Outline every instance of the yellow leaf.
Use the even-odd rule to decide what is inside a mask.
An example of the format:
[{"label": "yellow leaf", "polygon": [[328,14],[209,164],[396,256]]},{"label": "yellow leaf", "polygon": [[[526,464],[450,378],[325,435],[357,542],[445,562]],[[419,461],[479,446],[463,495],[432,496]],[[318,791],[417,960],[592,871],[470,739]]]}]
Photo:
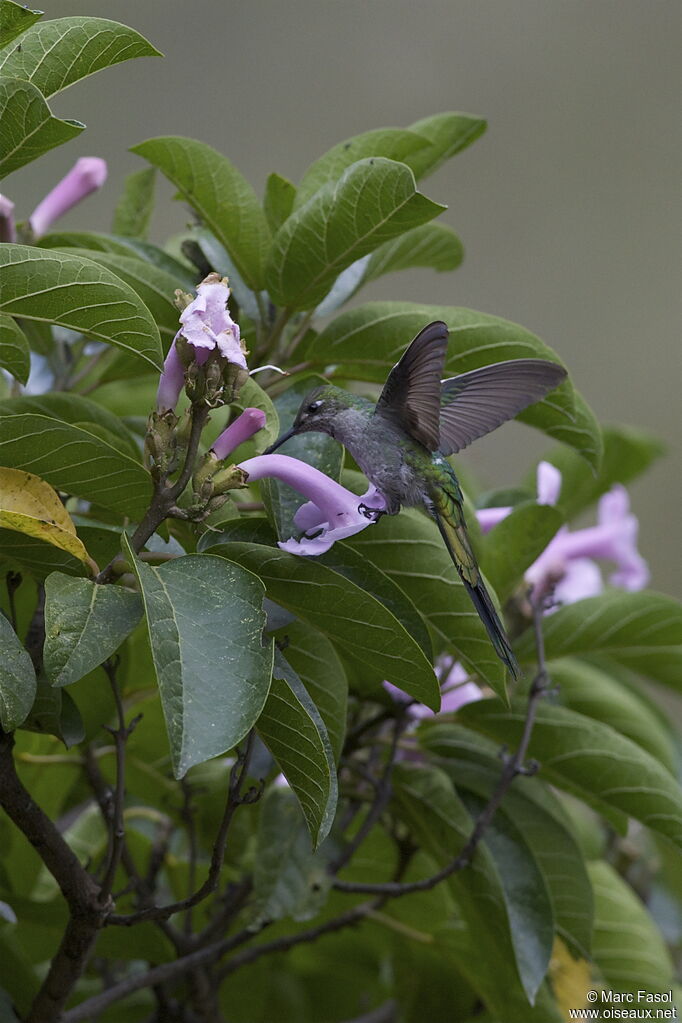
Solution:
[{"label": "yellow leaf", "polygon": [[48,543],[66,552],[88,566],[92,572],[96,567],[76,533],[74,524],[53,488],[41,478],[25,471],[12,468],[0,467],[0,526]]},{"label": "yellow leaf", "polygon": [[571,1019],[571,1011],[579,1010],[588,1006],[587,992],[593,988],[592,969],[589,963],[582,958],[574,959],[565,944],[560,938],[556,938],[552,952],[549,973],[551,984],[557,1001],[564,1016],[567,1021]]}]

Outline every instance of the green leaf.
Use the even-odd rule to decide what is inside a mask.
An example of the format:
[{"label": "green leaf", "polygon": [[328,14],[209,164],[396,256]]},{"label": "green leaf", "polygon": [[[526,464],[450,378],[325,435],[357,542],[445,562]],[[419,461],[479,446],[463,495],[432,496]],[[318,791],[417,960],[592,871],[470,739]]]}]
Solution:
[{"label": "green leaf", "polygon": [[142,592],[150,643],[169,737],[174,774],[181,779],[188,769],[234,747],[256,722],[267,697],[272,667],[272,646],[262,646],[262,632],[265,622],[262,584],[249,571],[210,555],[189,555],[154,568],[136,559],[124,534],[124,551],[133,565]]},{"label": "green leaf", "polygon": [[303,683],[319,712],[325,726],[336,762],[340,760],[346,729],[348,682],[344,668],[333,645],[324,634],[306,623],[293,621],[275,632],[276,639],[284,644],[285,657]]},{"label": "green leaf", "polygon": [[515,506],[510,514],[493,528],[484,538],[481,566],[503,604],[521,581],[526,570],[544,550],[563,523],[562,514],[555,508],[548,505],[538,505],[532,500]]},{"label": "green leaf", "polygon": [[[672,597],[648,591],[632,592],[613,590],[560,608],[544,620],[545,649],[547,658],[552,659],[578,654],[604,653],[617,662],[655,680],[670,683],[671,667],[682,664],[682,605]],[[531,662],[535,655],[533,630],[529,629],[520,637],[516,651],[521,661]],[[678,675],[677,688],[681,685]]]},{"label": "green leaf", "polygon": [[304,685],[279,651],[276,651],[270,692],[257,723],[258,732],[293,790],[304,814],[314,849],[318,847],[327,836],[334,820],[338,795],[336,771],[333,753],[324,723]]},{"label": "green leaf", "polygon": [[112,232],[121,236],[146,239],[147,233],[154,205],[154,197],[156,173],[155,168],[151,167],[133,172],[126,177],[123,192],[117,204],[112,224]]},{"label": "green leaf", "polygon": [[[544,703],[539,705],[528,754],[541,762],[541,778],[583,798],[598,809],[602,803],[638,820],[682,848],[682,792],[674,779],[662,765],[640,747],[608,726],[563,707]],[[485,700],[463,707],[457,715],[463,724],[514,748],[519,744],[526,716],[526,701],[519,699],[512,702],[511,710],[505,712],[496,701]]]},{"label": "green leaf", "polygon": [[50,543],[11,529],[0,528],[0,557],[5,571],[8,566],[29,574],[37,581],[41,581],[51,572],[60,571],[70,575],[81,576],[87,574],[88,570],[85,564],[74,556]]},{"label": "green leaf", "polygon": [[[290,438],[278,451],[313,466],[326,475],[338,482],[343,460],[343,447],[326,434],[309,432]],[[272,478],[261,483],[260,487],[268,516],[275,528],[279,539],[283,541],[300,534],[300,529],[294,524],[294,515],[305,501],[301,494],[286,484]],[[317,375],[298,379],[274,401],[280,432],[285,432],[291,427],[303,399],[313,388],[326,381]]]},{"label": "green leaf", "polygon": [[313,559],[293,555],[281,550],[250,543],[228,543],[210,547],[211,552],[237,562],[258,575],[265,584],[270,598],[322,632],[340,649],[363,659],[368,666],[431,708],[437,709],[440,702],[439,688],[431,665],[415,641],[393,615],[379,601],[345,578]]},{"label": "green leaf", "polygon": [[415,151],[405,160],[412,169],[417,180],[432,173],[446,161],[470,145],[485,132],[487,125],[485,120],[475,116],[451,112],[447,112],[428,116],[409,125],[410,131],[418,134],[427,141],[428,145]]},{"label": "green leaf", "polygon": [[53,232],[42,237],[38,242],[39,247],[64,249],[75,248],[124,256],[134,255],[166,272],[175,280],[176,285],[187,291],[192,291],[196,283],[196,276],[189,267],[182,263],[154,244],[136,238],[93,232]]},{"label": "green leaf", "polygon": [[0,0],[0,49],[4,49],[14,39],[24,33],[37,21],[42,17],[44,12],[30,9],[22,4],[16,3],[12,0]]},{"label": "green leaf", "polygon": [[63,120],[54,116],[40,91],[29,82],[15,78],[3,77],[0,81],[0,133],[3,139],[3,151],[0,155],[0,179],[36,159],[51,149],[69,141],[84,131],[85,125],[75,120]]},{"label": "green leaf", "polygon": [[637,692],[622,685],[618,680],[596,665],[574,657],[552,661],[549,667],[552,682],[559,687],[559,699],[562,705],[581,714],[607,724],[636,743],[663,764],[674,777],[676,773],[676,756],[671,732],[660,719],[656,713]]},{"label": "green leaf", "polygon": [[23,468],[43,478],[56,489],[91,501],[112,511],[130,516],[135,520],[140,518],[148,506],[152,491],[150,476],[140,463],[111,444],[88,430],[44,415],[26,414],[2,415],[0,406],[0,465]]},{"label": "green leaf", "polygon": [[85,579],[79,579],[55,573],[47,578],[45,584],[45,641],[43,653],[46,674],[53,685],[64,686],[77,681],[113,654],[137,625],[142,615],[141,601],[138,595],[121,587],[100,585]]},{"label": "green leaf", "polygon": [[657,993],[666,992],[674,985],[674,970],[670,955],[660,932],[638,896],[607,862],[599,861],[589,865],[595,898],[595,923],[593,945],[594,960],[610,988],[619,992],[636,992],[642,989]]},{"label": "green leaf", "polygon": [[30,656],[24,648],[11,625],[0,611],[0,724],[5,731],[12,731],[25,720],[33,704],[36,693],[36,676]]},{"label": "green leaf", "polygon": [[[245,315],[255,323],[259,323],[261,319],[261,307],[255,293],[243,280],[234,261],[227,250],[214,235],[211,231],[199,226],[194,228],[189,238],[190,244],[196,244],[210,269],[228,278],[231,296],[240,309],[238,319]],[[267,308],[268,298],[266,292],[261,292],[263,306]]]},{"label": "green leaf", "polygon": [[159,371],[163,362],[159,332],[150,312],[131,288],[113,273],[89,259],[49,250],[20,245],[2,244],[0,248],[0,266],[3,278],[3,287],[0,310],[13,315],[56,324],[82,333],[97,340],[112,344],[140,358]]},{"label": "green leaf", "polygon": [[436,653],[454,651],[466,668],[477,675],[504,699],[504,669],[454,567],[435,524],[418,511],[406,510],[398,516],[383,518],[377,525],[358,534],[349,541],[350,546],[369,562],[377,566],[402,589],[424,618],[431,629]]},{"label": "green leaf", "polygon": [[[616,483],[626,484],[647,470],[653,462],[665,453],[665,445],[654,433],[630,426],[612,424],[603,427],[604,452],[598,475],[594,474],[574,450],[563,445],[547,454],[544,460],[549,461],[562,472],[562,484],[558,506],[569,519],[592,504]],[[535,487],[535,473],[530,486]]]},{"label": "green leaf", "polygon": [[35,700],[28,716],[21,725],[22,729],[43,734],[53,735],[62,741],[68,750],[83,741],[85,733],[82,720],[77,706],[67,691],[52,687],[44,679],[39,679]]},{"label": "green leaf", "polygon": [[270,243],[270,232],[262,208],[252,187],[228,159],[206,144],[186,138],[169,136],[151,139],[132,147],[133,151],[160,169],[197,213],[228,251],[245,283],[254,290],[263,289],[265,264]]},{"label": "green leaf", "polygon": [[277,232],[284,222],[292,213],[297,192],[296,188],[292,182],[273,171],[267,178],[263,205],[266,218],[272,234]]},{"label": "green leaf", "polygon": [[22,384],[26,384],[30,370],[30,349],[25,335],[13,318],[4,314],[0,314],[0,367],[6,370]]},{"label": "green leaf", "polygon": [[[469,868],[452,874],[446,882],[458,905],[457,925],[447,932],[448,949],[456,964],[496,1018],[509,1023],[560,1023],[562,1018],[543,985],[533,1006],[529,1005],[517,972],[502,884],[491,855],[484,845],[480,843]],[[443,867],[453,859],[473,830],[473,822],[444,772],[437,768],[399,763],[394,770],[394,791],[398,812],[408,824],[415,838],[434,859],[438,867]]]},{"label": "green leaf", "polygon": [[327,184],[287,220],[274,238],[266,274],[266,285],[273,300],[278,304],[296,309],[310,309],[317,305],[327,293],[341,271],[382,243],[434,218],[445,208],[431,201],[417,191],[413,174],[404,164],[379,158],[370,158],[354,163],[345,170],[338,182]]},{"label": "green leaf", "polygon": [[255,922],[272,921],[288,917],[298,921],[309,920],[318,914],[326,901],[331,880],[325,868],[326,864],[320,856],[314,856],[299,806],[292,792],[271,787],[264,798],[260,813],[256,848],[253,890]]},{"label": "green leaf", "polygon": [[179,311],[174,302],[174,295],[179,283],[176,277],[131,253],[125,256],[116,253],[77,249],[62,250],[80,258],[88,259],[109,271],[132,289],[144,304],[155,322],[161,335],[165,336],[166,340],[174,338],[179,328]]},{"label": "green leaf", "polygon": [[[341,377],[383,382],[392,366],[396,363],[412,338],[430,321],[440,319],[448,324],[450,335],[449,354],[445,369],[447,375],[455,375],[484,365],[516,358],[539,357],[558,362],[556,354],[538,338],[521,326],[497,317],[458,307],[422,305],[408,302],[371,302],[342,313],[319,334],[305,354],[316,365],[338,365],[337,374]],[[520,414],[519,419],[572,446],[592,465],[597,465],[601,454],[601,434],[593,414],[575,392],[569,381],[565,381],[545,399]]]},{"label": "green leaf", "polygon": [[101,69],[135,57],[162,55],[148,41],[131,28],[113,21],[89,17],[67,17],[50,20],[34,26],[24,34],[20,47],[0,55],[0,74],[29,81],[47,98]]},{"label": "green leaf", "polygon": [[441,272],[454,270],[461,264],[463,257],[463,248],[460,240],[449,226],[438,223],[431,223],[414,228],[395,239],[382,245],[371,254],[362,279],[362,285],[385,274],[415,267],[426,267]]},{"label": "green leaf", "polygon": [[[526,995],[532,1005],[549,968],[554,938],[554,919],[553,906],[545,878],[521,831],[509,817],[498,814],[487,827],[483,840],[495,864],[501,882],[518,972]],[[466,792],[463,797],[464,805],[475,820],[486,807],[486,801]]]}]

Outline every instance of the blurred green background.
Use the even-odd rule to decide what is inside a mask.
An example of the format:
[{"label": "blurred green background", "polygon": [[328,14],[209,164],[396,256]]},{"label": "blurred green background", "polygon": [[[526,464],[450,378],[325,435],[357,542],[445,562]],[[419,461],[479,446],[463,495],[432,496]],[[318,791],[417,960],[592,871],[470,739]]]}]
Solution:
[{"label": "blurred green background", "polygon": [[[379,126],[401,126],[436,111],[459,110],[487,117],[489,133],[424,183],[425,194],[450,206],[444,218],[465,241],[465,263],[454,275],[419,270],[385,278],[363,290],[363,299],[394,298],[468,306],[515,320],[539,334],[567,362],[575,381],[601,419],[631,422],[657,432],[670,442],[671,454],[632,489],[633,506],[641,521],[641,549],[653,568],[652,587],[679,594],[682,469],[678,433],[682,360],[679,341],[682,250],[679,183],[682,149],[680,109],[682,12],[679,0],[382,0],[186,0],[57,0],[43,3],[48,18],[79,14],[107,17],[135,26],[165,53],[165,60],[135,60],[77,85],[52,102],[55,114],[85,121],[89,129],[78,139],[2,183],[23,218],[81,154],[105,157],[111,172],[104,190],[67,216],[59,227],[106,229],[125,174],[144,164],[126,148],[156,134],[183,134],[206,141],[227,154],[260,190],[272,168],[296,181],[312,160],[342,138]],[[480,442],[463,457],[488,486],[513,485],[545,446],[540,435],[513,423]],[[183,226],[188,215],[163,184],[153,230],[154,241]]]}]

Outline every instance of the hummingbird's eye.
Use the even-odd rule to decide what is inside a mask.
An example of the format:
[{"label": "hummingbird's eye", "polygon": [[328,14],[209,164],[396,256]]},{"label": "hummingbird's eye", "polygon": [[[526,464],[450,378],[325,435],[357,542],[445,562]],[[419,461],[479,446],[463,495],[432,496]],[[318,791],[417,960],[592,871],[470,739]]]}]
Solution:
[{"label": "hummingbird's eye", "polygon": [[322,400],[317,400],[309,405],[306,409],[306,414],[311,415],[318,411],[321,406],[322,406],[323,402]]}]

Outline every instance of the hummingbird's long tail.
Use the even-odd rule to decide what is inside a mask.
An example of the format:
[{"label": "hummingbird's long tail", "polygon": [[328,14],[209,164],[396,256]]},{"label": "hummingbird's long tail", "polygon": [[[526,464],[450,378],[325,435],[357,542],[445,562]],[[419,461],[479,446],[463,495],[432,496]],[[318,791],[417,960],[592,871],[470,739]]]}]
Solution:
[{"label": "hummingbird's long tail", "polygon": [[436,522],[455,566],[485,628],[497,654],[516,679],[521,675],[519,666],[512,650],[511,645],[484,583],[473,553],[467,533],[460,501],[445,488],[439,487],[431,493],[431,506],[429,510]]}]

